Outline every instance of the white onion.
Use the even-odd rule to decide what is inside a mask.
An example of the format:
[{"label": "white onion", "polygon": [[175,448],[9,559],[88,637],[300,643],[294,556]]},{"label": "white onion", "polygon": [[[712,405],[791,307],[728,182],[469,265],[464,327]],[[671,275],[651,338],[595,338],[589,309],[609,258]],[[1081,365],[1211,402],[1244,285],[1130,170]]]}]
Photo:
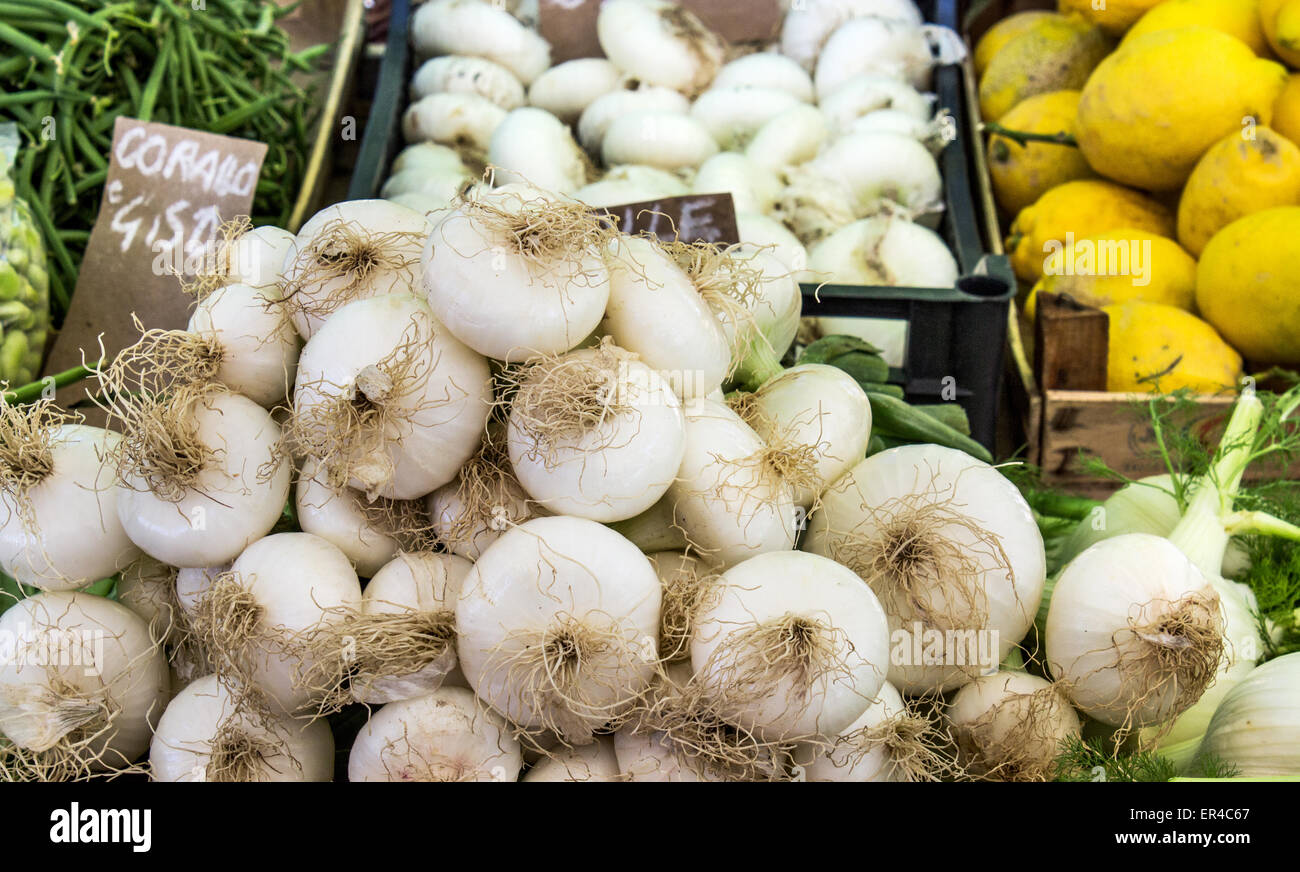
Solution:
[{"label": "white onion", "polygon": [[722,152],[710,158],[700,167],[692,184],[695,193],[730,193],[737,212],[764,213],[772,207],[780,193],[781,184],[775,173],[753,161],[743,154],[732,152]]},{"label": "white onion", "polygon": [[625,77],[618,67],[604,58],[579,58],[558,64],[539,76],[528,89],[528,103],[551,113],[568,125],[577,122],[589,105],[598,98],[623,86]]},{"label": "white onion", "polygon": [[1053,590],[1045,631],[1047,663],[1053,674],[1062,680],[1072,703],[1092,718],[1124,729],[1162,723],[1195,703],[1213,678],[1223,652],[1223,621],[1219,593],[1181,551],[1166,538],[1136,533],[1110,538],[1085,550],[1062,571]]},{"label": "white onion", "polygon": [[608,782],[620,780],[620,770],[612,739],[600,738],[589,745],[570,748],[560,748],[543,757],[520,780],[524,782]]},{"label": "white onion", "polygon": [[587,182],[586,157],[574,139],[568,127],[547,111],[531,107],[513,110],[494,131],[488,151],[488,163],[494,167],[496,181],[500,184],[526,183],[548,191],[569,195]]},{"label": "white onion", "polygon": [[722,64],[725,46],[722,40],[706,28],[694,14],[675,4],[661,0],[607,0],[601,4],[597,20],[597,35],[603,53],[618,67],[639,80],[690,94],[697,93],[707,87]]},{"label": "white onion", "polygon": [[[374,496],[403,500],[422,497],[452,479],[477,448],[492,400],[488,362],[465,346],[437,321],[425,302],[409,295],[393,293],[348,304],[333,315],[307,344],[302,353],[294,395],[296,436],[306,451],[320,457],[335,488],[343,484]],[[359,423],[350,410],[359,406],[379,410],[379,417]]]},{"label": "white onion", "polygon": [[189,683],[168,705],[154,733],[150,749],[150,772],[152,780],[161,782],[208,781],[328,782],[333,780],[334,740],[326,721],[307,722],[276,715],[257,714],[240,707],[239,700],[213,675]]},{"label": "white onion", "polygon": [[84,779],[93,772],[125,768],[148,749],[152,723],[161,715],[168,689],[168,670],[161,648],[151,637],[148,624],[125,606],[91,594],[68,592],[44,592],[15,603],[0,618],[0,637],[5,649],[0,660],[0,719],[6,739],[22,752],[21,763],[10,761],[20,778],[34,777],[40,780]]},{"label": "white onion", "polygon": [[453,687],[443,687],[430,694],[386,705],[373,715],[358,735],[351,750],[348,767],[348,781],[460,782],[464,781],[515,782],[524,763],[519,744],[509,733],[508,725],[494,712],[482,710],[471,691]]},{"label": "white onion", "polygon": [[[119,433],[78,424],[41,423],[47,407],[6,406],[3,413],[6,429],[4,444],[0,446],[3,518],[0,528],[0,567],[19,582],[47,590],[71,590],[114,574],[140,556],[140,549],[130,539],[118,516],[117,503],[125,494],[101,460],[106,452],[121,444]],[[31,419],[42,432],[34,445],[25,431],[12,426],[29,408],[37,417]]]},{"label": "white onion", "polygon": [[792,165],[802,164],[814,158],[829,135],[823,112],[814,106],[800,105],[788,109],[770,119],[756,131],[745,149],[746,156],[755,163],[772,171],[776,171]]},{"label": "white onion", "polygon": [[304,339],[310,339],[326,318],[347,302],[388,294],[413,292],[420,282],[420,252],[432,227],[425,215],[386,200],[360,200],[336,204],[317,213],[303,225],[285,262],[284,299],[295,328]]},{"label": "white onion", "polygon": [[498,4],[479,0],[435,0],[420,6],[415,12],[411,24],[412,41],[417,51],[424,55],[464,55],[484,57],[506,67],[525,85],[529,84],[550,66],[550,48],[545,39],[516,19]]},{"label": "white onion", "polygon": [[956,262],[950,250],[939,236],[925,227],[891,215],[882,215],[849,224],[815,245],[809,252],[808,271],[820,279],[855,284],[940,288],[953,288],[959,275]]},{"label": "white onion", "polygon": [[826,41],[842,23],[856,17],[871,15],[893,18],[919,26],[922,22],[921,14],[912,0],[801,0],[791,6],[784,19],[781,36],[781,52],[811,72]]},{"label": "white onion", "polygon": [[1061,690],[1042,678],[1022,672],[1000,671],[977,679],[958,690],[947,707],[947,718],[952,725],[961,763],[968,774],[979,778],[1003,781],[1049,781],[1054,774],[1053,765],[1067,739],[1081,737],[1080,719]]},{"label": "white onion", "polygon": [[701,94],[691,106],[691,116],[705,127],[722,149],[744,148],[765,124],[788,110],[805,105],[799,98],[784,90],[762,87],[738,87],[724,88],[715,86]]},{"label": "white onion", "polygon": [[[597,349],[580,349],[527,370],[512,400],[506,437],[510,462],[523,489],[549,511],[604,522],[624,520],[645,511],[664,494],[675,477],[684,452],[684,424],[680,401],[660,373],[610,343]],[[574,410],[600,408],[599,420],[590,420]]]},{"label": "white onion", "polygon": [[456,614],[459,659],[476,695],[527,732],[557,731],[568,745],[592,742],[592,731],[625,713],[649,683],[656,663],[661,599],[660,583],[648,559],[620,535],[594,522],[576,518],[544,516],[512,528],[485,550],[463,582]]},{"label": "white onion", "polygon": [[826,97],[856,75],[875,73],[890,75],[905,81],[921,91],[929,86],[934,61],[925,31],[915,24],[894,19],[869,16],[852,19],[839,26],[827,40],[817,61],[814,81],[818,98]]},{"label": "white onion", "polygon": [[457,338],[481,354],[511,363],[537,355],[561,353],[579,345],[598,325],[609,297],[609,273],[604,261],[608,229],[581,204],[530,188],[512,186],[466,203],[442,217],[429,238],[424,255],[426,294],[435,314]]},{"label": "white onion", "polygon": [[727,63],[721,68],[711,84],[711,89],[725,89],[745,87],[782,90],[805,103],[812,102],[814,94],[813,84],[810,75],[795,61],[778,53],[767,51],[743,56]]},{"label": "white onion", "polygon": [[728,368],[730,355],[726,333],[685,272],[655,242],[639,237],[620,237],[617,257],[611,261],[610,300],[600,330],[613,338],[616,344],[637,354],[642,361],[663,373],[680,399],[702,397],[722,383]]},{"label": "white onion", "polygon": [[370,578],[399,551],[399,541],[372,515],[367,513],[364,494],[351,489],[336,491],[328,485],[325,473],[314,458],[307,458],[297,481],[294,500],[299,525],[302,531],[321,537],[338,547],[350,560],[361,577]]},{"label": "white onion", "polygon": [[621,115],[610,123],[602,140],[601,151],[605,165],[626,164],[642,164],[669,170],[697,167],[719,151],[718,145],[706,127],[691,116],[664,112],[642,112]]},{"label": "white onion", "polygon": [[870,403],[858,382],[842,370],[822,364],[807,364],[791,368],[766,383],[746,400],[747,420],[770,447],[788,452],[787,462],[798,466],[804,480],[794,482],[796,503],[805,510],[811,506],[824,489],[864,458],[872,424]]},{"label": "white onion", "polygon": [[227,266],[226,280],[231,283],[239,283],[259,288],[273,288],[279,284],[285,260],[295,235],[275,226],[262,226],[247,231],[226,246],[225,255]]},{"label": "white onion", "polygon": [[838,138],[808,165],[812,170],[847,187],[853,199],[858,217],[865,217],[879,211],[885,201],[897,204],[917,215],[936,210],[942,199],[942,180],[935,159],[928,149],[912,138],[894,133],[855,133]]},{"label": "white onion", "polygon": [[701,685],[721,717],[770,740],[836,736],[862,714],[882,687],[890,658],[886,616],[874,594],[852,571],[827,559],[800,552],[763,554],[734,566],[722,575],[720,594],[699,613],[691,644],[691,664]]},{"label": "white onion", "polygon": [[[364,590],[360,622],[346,630],[358,636],[351,678],[351,694],[354,699],[371,705],[420,696],[437,689],[456,665],[454,639],[454,611],[461,584],[473,565],[468,560],[454,555],[424,551],[401,553],[377,572]],[[399,661],[403,666],[418,665],[414,670],[398,669]]]},{"label": "white onion", "polygon": [[431,59],[420,66],[412,77],[410,92],[412,102],[435,93],[466,93],[484,97],[503,109],[509,111],[524,104],[525,95],[523,86],[510,70],[492,60],[484,58],[448,55]]},{"label": "white onion", "polygon": [[[281,430],[266,410],[244,396],[209,390],[195,394],[183,393],[167,403],[172,430],[193,435],[203,464],[191,475],[178,480],[124,458],[119,463],[119,474],[125,486],[117,498],[117,515],[126,533],[141,550],[160,561],[178,567],[212,566],[232,560],[249,544],[266,534],[280,517],[288,494],[293,469],[280,448]],[[176,443],[168,444],[166,452],[154,442],[145,442],[143,450],[162,453],[166,461]]]},{"label": "white onion", "polygon": [[691,189],[679,176],[661,169],[640,165],[621,165],[611,169],[599,180],[583,187],[574,193],[574,198],[594,208],[602,208],[687,195]]},{"label": "white onion", "polygon": [[934,96],[922,93],[906,83],[886,74],[865,74],[853,77],[819,101],[819,107],[830,130],[837,135],[849,132],[860,118],[872,113],[887,109],[901,112],[920,121],[930,121],[934,114]]},{"label": "white onion", "polygon": [[588,152],[600,155],[606,132],[613,121],[624,115],[639,113],[663,113],[686,114],[690,107],[689,101],[679,93],[670,89],[651,86],[640,86],[634,89],[614,90],[593,100],[581,114],[577,127],[579,141]]},{"label": "white onion", "polygon": [[802,548],[834,559],[856,572],[879,596],[890,621],[892,652],[889,680],[904,694],[956,688],[997,666],[1027,633],[1042,594],[1046,569],[1043,542],[1031,511],[1013,484],[994,468],[952,448],[917,444],[891,449],[864,459],[823,493],[821,507],[811,516]]},{"label": "white onion", "polygon": [[408,107],[402,117],[403,138],[410,143],[428,142],[449,146],[470,155],[486,153],[494,133],[507,115],[506,110],[484,97],[466,93],[435,93],[417,100]]},{"label": "white onion", "polygon": [[317,689],[303,685],[303,677],[316,673],[322,653],[311,648],[312,636],[331,624],[341,624],[361,606],[362,594],[357,575],[342,551],[322,538],[306,533],[277,533],[254,542],[233,562],[230,572],[219,577],[203,595],[198,604],[194,630],[217,660],[217,673],[226,683],[250,686],[264,694],[272,710],[287,714],[301,713],[318,694]]},{"label": "white onion", "polygon": [[694,401],[686,408],[686,447],[678,478],[664,499],[687,538],[707,562],[724,566],[733,565],[764,552],[792,549],[795,540],[796,520],[792,489],[766,461],[764,441],[727,406],[707,399]]},{"label": "white onion", "polygon": [[241,283],[233,283],[214,290],[199,301],[187,327],[188,332],[200,337],[221,356],[214,380],[268,408],[283,400],[291,383],[299,351],[299,339],[279,298],[279,288],[257,288]]}]

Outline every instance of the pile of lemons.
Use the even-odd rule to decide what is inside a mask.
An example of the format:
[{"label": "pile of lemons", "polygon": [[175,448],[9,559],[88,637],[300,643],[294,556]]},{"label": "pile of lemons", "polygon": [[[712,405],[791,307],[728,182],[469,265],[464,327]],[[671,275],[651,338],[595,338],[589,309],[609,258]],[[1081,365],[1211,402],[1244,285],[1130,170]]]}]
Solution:
[{"label": "pile of lemons", "polygon": [[[988,159],[997,203],[1013,219],[1006,245],[1017,274],[1031,288],[1025,309],[1031,314],[1038,291],[1067,294],[1110,314],[1109,389],[1118,391],[1171,390],[1183,387],[1212,392],[1237,384],[1244,365],[1300,367],[1300,72],[1300,0],[1059,0],[1058,11],[1031,11],[1009,16],[987,31],[974,50],[981,114],[992,126]],[[1053,141],[1000,135],[999,131],[1035,134]]]}]

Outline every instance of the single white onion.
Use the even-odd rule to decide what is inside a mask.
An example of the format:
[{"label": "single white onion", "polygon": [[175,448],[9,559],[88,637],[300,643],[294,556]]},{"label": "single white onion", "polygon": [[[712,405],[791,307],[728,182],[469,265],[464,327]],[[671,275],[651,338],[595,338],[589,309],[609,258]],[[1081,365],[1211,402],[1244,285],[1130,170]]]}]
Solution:
[{"label": "single white onion", "polygon": [[769,740],[789,740],[809,736],[834,737],[859,718],[880,690],[889,668],[888,620],[875,595],[852,571],[830,560],[801,552],[778,552],[756,556],[727,570],[721,577],[719,595],[699,613],[691,644],[691,663],[697,678],[721,717]]},{"label": "single white onion", "polygon": [[904,694],[956,688],[997,666],[1028,631],[1042,594],[1046,569],[1043,541],[1030,509],[1013,484],[996,469],[958,450],[930,445],[912,445],[886,450],[863,460],[823,492],[821,507],[811,515],[802,548],[832,558],[854,571],[877,593],[889,617],[892,652],[889,679]]},{"label": "single white onion", "polygon": [[148,624],[125,606],[96,595],[72,592],[44,592],[15,603],[0,618],[0,716],[4,736],[14,746],[32,755],[22,755],[40,781],[83,778],[95,771],[122,769],[135,761],[148,747],[153,724],[162,713],[168,690],[168,668],[161,647],[151,637]]},{"label": "single white onion", "polygon": [[[550,512],[605,522],[624,520],[645,511],[667,492],[682,460],[685,436],[681,404],[668,382],[655,370],[610,343],[595,349],[580,349],[531,368],[512,399],[506,442],[512,467],[524,490]],[[602,408],[597,421],[573,411],[577,409]]]},{"label": "single white onion", "polygon": [[516,782],[523,765],[520,743],[510,735],[508,724],[494,712],[483,709],[470,691],[455,687],[443,687],[427,695],[388,704],[372,715],[353,743],[348,765],[348,781],[460,782],[465,781]]},{"label": "single white onion", "polygon": [[484,356],[515,363],[540,354],[558,354],[576,347],[597,327],[609,297],[609,271],[605,263],[606,227],[582,205],[532,188],[511,186],[462,205],[442,217],[430,235],[424,253],[424,288],[434,313],[458,339]]},{"label": "single white onion", "polygon": [[[0,496],[4,522],[0,526],[0,568],[19,582],[46,590],[72,590],[113,575],[140,556],[140,549],[131,540],[118,516],[117,503],[126,494],[102,462],[104,455],[122,442],[118,433],[82,424],[54,424],[42,438],[44,446],[39,452],[18,433],[7,434],[3,451]],[[22,413],[17,407],[7,407],[5,418]],[[34,483],[23,480],[34,475]]]},{"label": "single white onion", "polygon": [[[309,341],[301,354],[294,395],[296,435],[306,451],[320,456],[335,487],[345,474],[346,484],[371,496],[402,500],[422,497],[451,480],[478,447],[491,402],[490,370],[486,361],[461,343],[451,331],[442,326],[424,301],[407,294],[394,293],[350,303],[333,315]],[[359,424],[350,409],[379,409],[382,414],[371,422]]]},{"label": "single white onion", "polygon": [[568,744],[590,744],[593,731],[625,713],[650,682],[656,662],[661,600],[660,582],[647,558],[619,534],[595,522],[571,517],[535,518],[508,531],[485,550],[463,582],[456,613],[459,659],[465,674],[478,697],[526,731],[557,731]]},{"label": "single white onion", "polygon": [[639,80],[690,94],[697,93],[707,87],[722,65],[725,45],[719,37],[707,29],[695,15],[682,7],[664,0],[607,0],[601,4],[597,20],[597,35],[603,53],[618,67]]},{"label": "single white onion", "polygon": [[150,746],[150,773],[152,780],[162,782],[224,781],[323,782],[333,781],[334,741],[327,722],[297,720],[283,716],[255,713],[240,707],[239,702],[216,676],[208,676],[191,682],[173,698],[160,718]]}]

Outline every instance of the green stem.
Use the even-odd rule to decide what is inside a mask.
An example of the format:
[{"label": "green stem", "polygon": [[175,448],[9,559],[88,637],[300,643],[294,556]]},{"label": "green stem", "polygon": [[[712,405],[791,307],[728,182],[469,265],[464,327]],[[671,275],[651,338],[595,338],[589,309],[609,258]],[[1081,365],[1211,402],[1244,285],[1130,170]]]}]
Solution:
[{"label": "green stem", "polygon": [[1024,146],[1032,142],[1051,144],[1078,148],[1077,139],[1072,135],[1067,133],[1045,134],[1014,130],[993,122],[984,122],[981,127],[986,133],[1004,137]]},{"label": "green stem", "polygon": [[783,372],[783,368],[766,336],[759,332],[749,343],[748,351],[733,377],[735,382],[743,391],[754,392],[765,383]]},{"label": "green stem", "polygon": [[1235,536],[1251,534],[1258,534],[1300,542],[1300,527],[1265,512],[1255,511],[1231,513],[1223,519],[1225,528],[1230,535]]},{"label": "green stem", "polygon": [[1263,415],[1263,406],[1254,394],[1248,392],[1241,395],[1228,422],[1212,467],[1195,485],[1183,516],[1168,538],[1206,575],[1215,577],[1219,574],[1230,536],[1226,526],[1247,467],[1253,459],[1256,437]]},{"label": "green stem", "polygon": [[[55,390],[77,383],[91,376],[95,370],[85,365],[81,365],[28,384],[3,394],[4,402],[11,405],[31,403],[41,398],[43,394],[51,384]],[[101,366],[102,362],[94,366]]]}]

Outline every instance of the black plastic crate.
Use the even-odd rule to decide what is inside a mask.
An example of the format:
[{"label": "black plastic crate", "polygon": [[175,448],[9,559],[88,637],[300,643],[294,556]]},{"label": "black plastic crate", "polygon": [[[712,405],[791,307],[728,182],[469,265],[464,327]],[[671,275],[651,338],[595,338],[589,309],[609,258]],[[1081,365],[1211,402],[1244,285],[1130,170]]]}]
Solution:
[{"label": "black plastic crate", "polygon": [[[955,255],[961,277],[953,288],[911,288],[841,285],[803,285],[805,316],[884,319],[907,322],[907,338],[902,365],[892,374],[911,402],[958,401],[968,413],[974,438],[993,452],[1010,303],[1016,293],[1014,276],[1006,256],[991,253],[991,232],[976,206],[977,136],[968,100],[969,65],[955,64],[936,68],[934,85],[939,105],[954,117],[956,136],[938,157],[944,181],[944,211],[938,231]],[[355,198],[377,197],[391,162],[402,145],[400,123],[414,60],[407,36],[410,11],[409,0],[393,0],[390,30],[378,86],[348,196]],[[922,0],[918,5],[929,21],[959,29],[958,0]]]}]

